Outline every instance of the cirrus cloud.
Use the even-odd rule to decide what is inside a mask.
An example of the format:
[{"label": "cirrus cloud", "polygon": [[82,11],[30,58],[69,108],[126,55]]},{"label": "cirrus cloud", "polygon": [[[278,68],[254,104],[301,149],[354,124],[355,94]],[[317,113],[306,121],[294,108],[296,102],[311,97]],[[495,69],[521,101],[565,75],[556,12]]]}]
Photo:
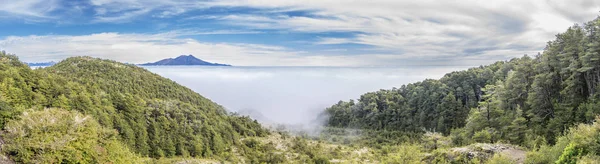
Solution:
[{"label": "cirrus cloud", "polygon": [[[294,45],[283,45],[278,42],[266,44],[257,39],[240,42],[202,42],[183,36],[164,36],[164,33],[154,34],[142,34],[138,32],[116,33],[93,33],[84,35],[6,36],[3,48],[21,54],[33,54],[33,50],[19,49],[17,44],[8,44],[11,40],[20,39],[36,43],[41,47],[45,44],[51,44],[57,39],[68,40],[65,44],[56,45],[67,49],[50,51],[46,56],[68,56],[76,53],[95,54],[118,54],[116,50],[120,47],[128,47],[126,53],[134,53],[132,48],[145,48],[137,51],[150,54],[151,58],[157,52],[173,54],[190,53],[202,55],[210,51],[212,56],[204,55],[219,62],[247,65],[271,65],[283,63],[290,65],[372,65],[403,64],[407,60],[435,63],[431,58],[437,59],[441,62],[453,60],[449,63],[465,63],[470,60],[475,61],[471,65],[487,64],[492,60],[503,60],[525,54],[535,54],[543,49],[546,42],[575,23],[581,23],[596,18],[600,9],[600,1],[586,0],[561,1],[557,0],[540,0],[524,1],[516,0],[482,1],[478,0],[448,1],[423,0],[419,1],[395,0],[350,1],[344,0],[290,0],[282,1],[260,0],[216,0],[202,1],[180,0],[153,0],[149,1],[135,0],[91,0],[84,3],[71,4],[64,1],[50,1],[43,5],[42,1],[27,0],[0,6],[0,15],[9,15],[51,22],[59,20],[69,21],[72,17],[82,17],[90,19],[73,19],[73,24],[118,24],[147,19],[167,22],[172,21],[188,24],[192,26],[205,24],[220,25],[215,31],[249,31],[264,34],[280,35],[286,33],[310,36],[295,40],[299,43],[308,43],[317,50],[300,48]],[[328,53],[340,49],[361,52],[353,55]],[[95,42],[77,42],[70,39],[95,38]],[[249,45],[280,47],[279,50],[257,48]],[[131,54],[130,57],[121,57],[129,61],[142,61]],[[78,45],[84,48],[70,46],[66,43]],[[393,63],[388,62],[389,57],[395,59]],[[341,32],[342,36],[330,35]],[[166,30],[177,31],[177,27]],[[365,46],[376,51],[365,50]],[[86,15],[84,11],[93,13]],[[363,45],[353,47],[347,45]],[[96,49],[88,47],[104,47]],[[380,57],[384,59],[368,59]]]}]

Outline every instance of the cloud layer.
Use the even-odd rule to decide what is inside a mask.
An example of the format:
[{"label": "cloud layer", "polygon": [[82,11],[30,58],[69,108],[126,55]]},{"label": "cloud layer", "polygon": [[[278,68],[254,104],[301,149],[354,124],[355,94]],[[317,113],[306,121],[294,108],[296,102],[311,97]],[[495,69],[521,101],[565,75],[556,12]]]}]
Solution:
[{"label": "cloud layer", "polygon": [[[21,37],[13,36],[0,40],[0,48],[10,52],[16,52],[22,61],[33,62],[58,61],[71,56],[88,56],[97,57],[132,63],[142,63],[160,60],[166,57],[172,57],[183,54],[192,54],[200,58],[211,62],[226,63],[241,66],[256,65],[279,66],[368,66],[379,65],[387,59],[376,57],[380,56],[388,56],[396,60],[402,60],[402,58],[388,55],[359,55],[355,56],[335,55],[310,55],[305,52],[289,50],[283,47],[255,44],[206,43],[192,39],[179,37],[186,35],[191,35],[190,33],[171,32],[155,34],[135,34],[103,33],[75,36],[54,35],[38,36],[25,36]],[[387,63],[392,66],[395,63]]]},{"label": "cloud layer", "polygon": [[[319,1],[307,0],[301,1],[297,0],[275,1],[269,0],[197,1],[175,0],[146,1],[138,0],[92,0],[79,3],[69,3],[62,1],[46,1],[26,0],[0,6],[0,19],[22,19],[34,22],[61,22],[67,24],[123,24],[148,20],[193,24],[213,23],[226,28],[204,34],[244,33],[278,34],[287,33],[310,36],[294,41],[317,48],[307,50],[292,45],[264,44],[258,39],[243,43],[199,41],[188,36],[201,34],[177,35],[179,29],[168,29],[172,32],[148,33],[111,31],[81,35],[7,36],[0,43],[0,49],[4,49],[30,59],[55,59],[60,57],[78,55],[89,55],[133,62],[138,62],[184,54],[194,54],[216,62],[245,65],[360,65],[440,64],[471,65],[487,64],[495,60],[503,60],[525,54],[535,54],[543,49],[546,42],[571,25],[594,19],[600,10],[600,1],[586,0],[561,1],[557,0],[542,0],[524,1],[516,0],[486,1],[475,0],[455,1],[438,1],[430,0],[412,1],[382,0],[360,1],[332,0]],[[347,51],[339,51],[338,45]],[[349,52],[361,52],[347,56]],[[236,37],[234,34],[222,37]]]},{"label": "cloud layer", "polygon": [[464,69],[464,67],[450,67],[436,68],[432,67],[380,68],[334,68],[312,67],[182,67],[145,67],[151,71],[171,79],[183,85],[188,87],[225,107],[230,111],[238,111],[245,114],[250,114],[260,121],[267,123],[278,123],[310,125],[324,109],[341,100],[357,99],[363,93],[375,91],[383,88],[388,89],[399,87],[403,84],[419,81],[428,78],[440,78],[448,70]]},{"label": "cloud layer", "polygon": [[74,36],[54,35],[40,36],[8,37],[0,42],[0,47],[10,52],[18,52],[22,60],[36,62],[52,60],[60,60],[70,56],[90,56],[137,63],[149,62],[161,59],[165,57],[171,57],[178,54],[192,54],[203,59],[213,62],[218,62],[222,63],[226,62],[239,65],[252,64],[245,61],[263,60],[266,63],[279,59],[293,60],[294,52],[287,52],[281,47],[277,47],[261,45],[247,44],[207,43],[202,43],[193,39],[177,38],[183,34],[179,33],[139,34],[99,33],[97,34]]}]

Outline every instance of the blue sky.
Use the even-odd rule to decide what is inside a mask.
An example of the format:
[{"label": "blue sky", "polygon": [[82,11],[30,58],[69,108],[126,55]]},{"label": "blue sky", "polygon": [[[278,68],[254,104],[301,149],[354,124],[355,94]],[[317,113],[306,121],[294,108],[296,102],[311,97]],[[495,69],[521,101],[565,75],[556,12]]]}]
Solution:
[{"label": "blue sky", "polygon": [[368,66],[445,65],[476,66],[527,54],[534,55],[543,49],[547,41],[552,40],[555,35],[576,23],[580,24],[598,17],[600,9],[600,2],[592,0],[559,1],[555,0],[503,0],[495,1],[467,0],[455,2],[426,0],[413,1],[393,0],[373,0],[367,1],[345,0],[307,0],[303,1],[289,0],[276,1],[270,0],[217,0],[199,1],[177,0],[86,0],[77,1],[43,0],[0,0],[0,49],[17,55],[25,62],[57,61],[72,56],[92,56],[132,63],[143,63],[190,53],[207,61],[237,65],[282,66]]}]

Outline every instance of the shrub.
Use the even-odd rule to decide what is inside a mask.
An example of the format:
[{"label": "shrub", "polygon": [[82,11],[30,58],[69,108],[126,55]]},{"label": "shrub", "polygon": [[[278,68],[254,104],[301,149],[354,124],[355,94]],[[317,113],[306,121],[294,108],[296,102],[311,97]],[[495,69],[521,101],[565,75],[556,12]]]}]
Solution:
[{"label": "shrub", "polygon": [[[590,155],[591,153],[600,152],[600,125],[598,122],[600,119],[596,119],[596,122],[592,124],[581,124],[571,129],[563,136],[559,137],[555,145],[551,146],[541,146],[539,150],[528,153],[526,163],[579,163],[578,160]],[[586,157],[586,159],[591,159],[591,157]]]},{"label": "shrub", "polygon": [[33,111],[23,112],[19,120],[15,120],[8,122],[5,128],[6,132],[3,136],[6,142],[2,150],[11,155],[13,160],[20,163],[139,163],[139,158],[119,142],[116,137],[118,135],[115,131],[101,127],[94,119],[89,116],[83,115],[77,112],[58,109],[47,109],[40,111]]},{"label": "shrub", "polygon": [[424,157],[424,155],[422,152],[422,145],[411,144],[407,143],[399,146],[396,148],[397,150],[396,152],[388,154],[385,158],[383,162],[384,163],[396,163],[400,164],[407,163],[421,163]]},{"label": "shrub", "polygon": [[488,131],[484,129],[484,130],[479,131],[474,134],[472,138],[475,142],[484,143],[489,143],[491,139],[491,135]]},{"label": "shrub", "polygon": [[559,158],[556,162],[557,163],[573,164],[577,163],[577,158],[581,156],[584,153],[582,148],[579,147],[572,143],[570,145],[565,148],[563,152]]},{"label": "shrub", "polygon": [[503,155],[497,154],[494,155],[494,156],[487,160],[486,164],[513,164],[516,163],[509,158]]}]

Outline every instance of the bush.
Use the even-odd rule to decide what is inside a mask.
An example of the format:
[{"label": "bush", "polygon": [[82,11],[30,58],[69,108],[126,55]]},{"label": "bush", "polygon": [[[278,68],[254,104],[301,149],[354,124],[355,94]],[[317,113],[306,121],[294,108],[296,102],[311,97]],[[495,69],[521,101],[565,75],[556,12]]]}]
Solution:
[{"label": "bush", "polygon": [[497,154],[495,154],[492,158],[488,159],[489,160],[485,163],[488,164],[513,164],[516,163],[509,158],[503,155]]},{"label": "bush", "polygon": [[2,150],[10,155],[14,161],[21,163],[139,163],[139,158],[119,142],[116,137],[118,135],[114,130],[110,130],[102,127],[92,118],[73,111],[69,111],[58,109],[47,109],[40,111],[33,111],[23,112],[19,120],[15,120],[8,122],[5,128],[6,132],[3,136],[6,142]]},{"label": "bush", "polygon": [[582,148],[579,147],[572,143],[570,145],[565,148],[563,152],[559,158],[556,162],[556,163],[560,163],[573,164],[577,163],[577,159],[584,153]]},{"label": "bush", "polygon": [[466,133],[464,129],[464,128],[460,129],[456,129],[452,130],[449,136],[451,139],[453,145],[456,146],[463,146],[469,144],[469,138],[468,138]]},{"label": "bush", "polygon": [[263,161],[266,163],[272,164],[285,163],[286,161],[286,157],[282,154],[280,153],[270,152]]},{"label": "bush", "polygon": [[247,146],[248,148],[257,149],[258,149],[260,145],[260,142],[257,140],[253,138],[248,138],[250,139],[247,139],[243,141],[246,147]]},{"label": "bush", "polygon": [[[526,163],[578,163],[578,160],[586,156],[592,155],[596,152],[600,152],[600,125],[598,122],[600,119],[596,119],[596,122],[592,124],[582,124],[570,129],[568,133],[563,136],[559,137],[555,145],[551,146],[541,146],[539,150],[528,153]],[[592,157],[588,157],[585,159],[589,159]]]},{"label": "bush", "polygon": [[474,134],[472,138],[475,142],[482,143],[489,143],[491,140],[491,135],[488,131],[484,129],[484,130],[479,131]]},{"label": "bush", "polygon": [[419,145],[406,143],[401,145],[396,148],[398,150],[393,153],[388,154],[384,159],[383,163],[396,163],[400,164],[407,163],[422,163],[420,162],[424,159],[424,155],[422,152],[422,145]]},{"label": "bush", "polygon": [[315,164],[328,164],[330,163],[329,159],[325,158],[327,157],[320,156],[318,156],[313,159],[313,160]]},{"label": "bush", "polygon": [[578,163],[585,164],[597,164],[600,160],[600,156],[595,155],[591,155],[587,154],[589,155],[584,156],[577,161]]}]

